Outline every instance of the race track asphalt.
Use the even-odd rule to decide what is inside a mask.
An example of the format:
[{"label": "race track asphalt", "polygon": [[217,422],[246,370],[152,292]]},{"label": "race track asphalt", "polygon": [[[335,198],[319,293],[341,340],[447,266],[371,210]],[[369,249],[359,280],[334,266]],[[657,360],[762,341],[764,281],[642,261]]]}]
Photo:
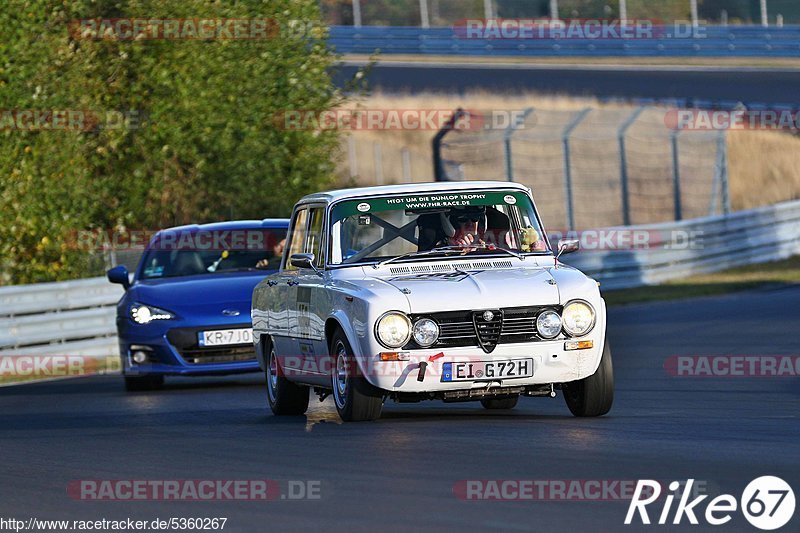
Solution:
[{"label": "race track asphalt", "polygon": [[[562,398],[525,398],[514,412],[491,413],[474,404],[387,404],[383,418],[375,423],[340,424],[329,400],[320,405],[314,398],[308,417],[276,418],[267,413],[264,388],[258,376],[170,380],[161,392],[125,394],[119,377],[86,378],[0,389],[0,518],[90,520],[127,518],[146,519],[201,516],[229,518],[224,531],[261,531],[303,528],[364,531],[437,530],[602,531],[755,531],[738,512],[725,528],[695,527],[622,526],[628,503],[619,501],[462,501],[452,491],[460,480],[511,479],[544,480],[703,480],[711,493],[726,492],[738,497],[749,481],[763,475],[778,475],[800,490],[800,378],[672,378],[664,369],[665,358],[675,355],[796,355],[800,322],[800,288],[794,287],[683,301],[611,308],[609,321],[617,381],[617,401],[609,417],[583,420],[570,417]],[[254,502],[78,501],[65,490],[72,479],[266,479],[278,480],[285,496],[289,480],[319,480],[321,497],[315,500]],[[798,531],[799,512],[784,531]]]},{"label": "race track asphalt", "polygon": [[[367,75],[369,87],[386,91],[416,93],[424,91],[462,93],[472,90],[507,93],[536,92],[540,93],[624,99],[647,98],[665,99],[676,98],[691,98],[716,102],[726,101],[730,102],[761,103],[769,105],[798,103],[798,87],[800,83],[800,69],[763,69],[759,68],[645,67],[538,66],[491,64],[476,65],[405,63],[381,63],[374,66]],[[356,63],[343,63],[334,77],[340,85],[352,78],[359,68]]]}]

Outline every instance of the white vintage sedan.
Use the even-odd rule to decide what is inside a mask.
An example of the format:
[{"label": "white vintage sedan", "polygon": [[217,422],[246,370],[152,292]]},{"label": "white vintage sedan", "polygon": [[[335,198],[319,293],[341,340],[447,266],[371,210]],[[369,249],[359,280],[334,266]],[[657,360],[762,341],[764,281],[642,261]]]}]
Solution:
[{"label": "white vintage sedan", "polygon": [[323,399],[332,393],[340,417],[347,422],[379,419],[384,401],[414,402],[433,398],[447,402],[480,401],[486,409],[512,409],[521,396],[556,396],[561,389],[571,412],[577,416],[601,416],[610,410],[613,400],[612,358],[606,338],[606,309],[596,281],[559,261],[559,255],[577,250],[578,241],[562,241],[555,252],[548,243],[529,188],[510,182],[450,182],[362,188],[312,194],[299,201],[293,211],[288,240],[280,270],[266,278],[253,290],[252,313],[256,354],[265,373],[269,406],[275,415],[297,415],[306,412],[311,388]]}]

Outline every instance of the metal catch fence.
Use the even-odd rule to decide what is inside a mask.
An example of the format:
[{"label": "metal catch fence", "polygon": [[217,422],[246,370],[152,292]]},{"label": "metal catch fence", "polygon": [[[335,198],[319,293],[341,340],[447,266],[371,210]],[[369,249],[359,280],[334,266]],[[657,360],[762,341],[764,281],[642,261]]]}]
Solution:
[{"label": "metal catch fence", "polygon": [[461,110],[453,128],[445,128],[434,141],[434,167],[438,181],[487,179],[515,181],[531,186],[536,196],[538,207],[549,224],[568,230],[655,223],[730,213],[726,133],[722,131],[678,131],[667,126],[669,111],[661,108],[641,106],[635,109],[589,108],[574,110],[526,109],[504,129],[459,128],[458,120],[465,120],[470,113]]}]

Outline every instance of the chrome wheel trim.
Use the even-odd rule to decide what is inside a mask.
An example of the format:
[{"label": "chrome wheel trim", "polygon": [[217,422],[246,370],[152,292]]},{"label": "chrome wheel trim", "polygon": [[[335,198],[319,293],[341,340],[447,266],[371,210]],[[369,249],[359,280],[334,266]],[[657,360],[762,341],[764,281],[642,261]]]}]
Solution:
[{"label": "chrome wheel trim", "polygon": [[344,409],[347,401],[347,384],[348,380],[347,371],[347,353],[343,343],[340,340],[335,347],[335,366],[333,370],[332,377],[333,394],[336,404],[339,409]]},{"label": "chrome wheel trim", "polygon": [[269,356],[267,374],[267,386],[269,397],[272,402],[277,402],[278,375],[278,366],[277,359],[274,348],[271,348]]}]

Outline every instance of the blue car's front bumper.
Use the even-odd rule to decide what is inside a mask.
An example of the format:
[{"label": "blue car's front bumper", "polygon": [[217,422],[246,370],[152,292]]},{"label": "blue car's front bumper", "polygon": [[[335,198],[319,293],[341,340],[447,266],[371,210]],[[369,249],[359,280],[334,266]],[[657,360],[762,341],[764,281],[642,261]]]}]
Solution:
[{"label": "blue car's front bumper", "polygon": [[[249,322],[242,322],[240,317],[233,317],[227,322],[223,317],[213,324],[190,323],[184,320],[174,320],[156,321],[146,325],[139,325],[126,318],[117,318],[122,366],[125,375],[217,375],[259,371],[259,367],[252,343],[219,347],[206,348],[199,346],[197,332],[202,331],[253,327]],[[147,357],[146,362],[139,364],[132,359],[135,351],[143,351]]]}]

